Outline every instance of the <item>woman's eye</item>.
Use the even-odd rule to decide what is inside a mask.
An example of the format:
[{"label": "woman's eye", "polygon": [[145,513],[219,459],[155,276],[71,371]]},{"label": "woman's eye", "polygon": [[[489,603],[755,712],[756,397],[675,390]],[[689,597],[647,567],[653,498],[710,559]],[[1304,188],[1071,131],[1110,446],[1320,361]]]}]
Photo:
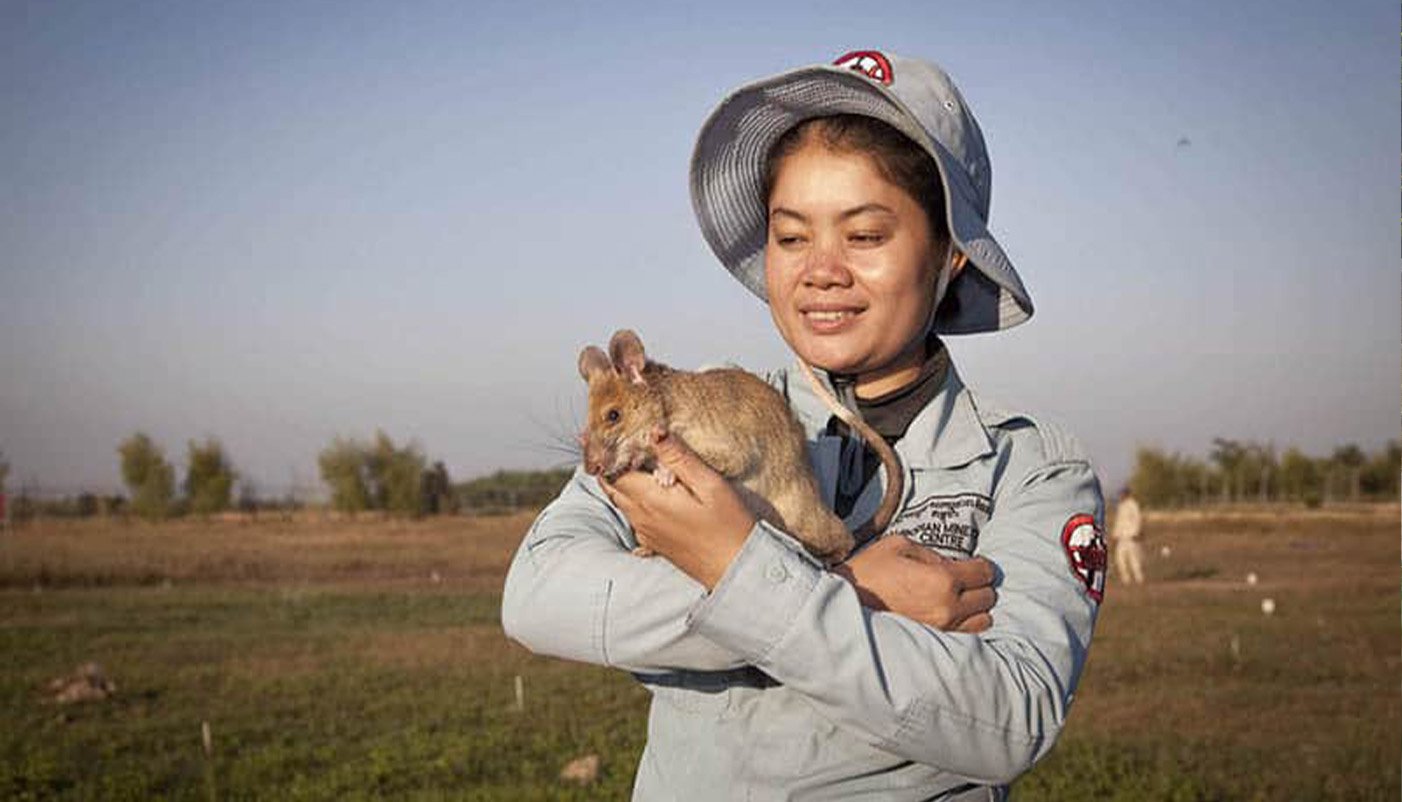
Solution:
[{"label": "woman's eye", "polygon": [[790,235],[776,234],[775,239],[776,243],[781,246],[790,246],[800,244],[804,238],[800,235],[788,234]]},{"label": "woman's eye", "polygon": [[849,235],[849,241],[859,244],[868,245],[881,243],[884,239],[884,235],[876,232],[859,232]]},{"label": "woman's eye", "polygon": [[618,409],[609,409],[605,416],[608,423],[615,424],[621,419],[621,415]]}]

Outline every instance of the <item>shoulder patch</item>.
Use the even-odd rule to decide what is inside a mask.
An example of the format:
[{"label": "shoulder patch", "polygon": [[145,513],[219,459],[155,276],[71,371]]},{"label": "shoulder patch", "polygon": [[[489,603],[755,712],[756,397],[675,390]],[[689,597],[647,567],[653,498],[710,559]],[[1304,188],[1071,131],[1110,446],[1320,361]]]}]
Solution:
[{"label": "shoulder patch", "polygon": [[1061,540],[1072,570],[1086,587],[1088,595],[1098,604],[1103,600],[1108,564],[1108,554],[1103,534],[1093,515],[1083,513],[1072,516],[1064,526]]}]

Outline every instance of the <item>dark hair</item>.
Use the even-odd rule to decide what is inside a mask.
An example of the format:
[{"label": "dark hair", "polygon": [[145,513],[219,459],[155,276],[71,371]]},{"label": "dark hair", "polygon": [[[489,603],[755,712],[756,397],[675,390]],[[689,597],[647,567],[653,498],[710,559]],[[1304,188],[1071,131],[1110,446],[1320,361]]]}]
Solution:
[{"label": "dark hair", "polygon": [[925,150],[890,125],[874,118],[855,114],[842,114],[808,119],[791,128],[777,140],[768,153],[765,166],[763,192],[767,204],[784,159],[809,142],[815,140],[837,152],[861,153],[869,155],[884,178],[910,195],[924,210],[930,222],[932,241],[938,246],[950,242],[942,184],[937,165]]}]

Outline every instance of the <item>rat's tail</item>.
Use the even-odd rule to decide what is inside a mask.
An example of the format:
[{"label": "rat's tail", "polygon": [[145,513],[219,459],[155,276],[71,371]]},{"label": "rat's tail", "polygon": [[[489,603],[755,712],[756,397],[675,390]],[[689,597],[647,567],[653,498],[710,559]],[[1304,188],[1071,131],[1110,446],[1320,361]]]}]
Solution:
[{"label": "rat's tail", "polygon": [[841,404],[805,361],[799,358],[799,363],[810,384],[829,409],[877,453],[885,469],[886,481],[882,500],[873,517],[854,532],[858,543],[862,543],[885,530],[897,511],[904,494],[904,471],[898,455],[885,439],[855,412]]}]

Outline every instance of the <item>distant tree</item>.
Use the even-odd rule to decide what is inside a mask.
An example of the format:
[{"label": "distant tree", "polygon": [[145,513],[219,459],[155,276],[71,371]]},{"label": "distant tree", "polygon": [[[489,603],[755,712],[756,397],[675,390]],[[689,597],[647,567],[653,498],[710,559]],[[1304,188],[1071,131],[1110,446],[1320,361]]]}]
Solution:
[{"label": "distant tree", "polygon": [[437,515],[455,512],[451,481],[446,467],[442,461],[435,461],[430,469],[423,471],[421,483],[422,509],[426,514]]},{"label": "distant tree", "polygon": [[1254,492],[1259,502],[1264,503],[1268,501],[1272,482],[1272,477],[1277,471],[1277,462],[1274,445],[1251,442],[1247,442],[1242,447],[1242,458],[1239,470],[1241,481],[1238,500],[1244,500],[1248,492]]},{"label": "distant tree", "polygon": [[422,481],[426,460],[417,447],[412,444],[397,448],[391,438],[382,431],[377,431],[374,443],[366,454],[366,473],[375,507],[395,514],[417,516],[423,513]]},{"label": "distant tree", "polygon": [[1141,446],[1136,451],[1135,466],[1129,484],[1142,503],[1149,506],[1163,507],[1177,503],[1179,496],[1177,469],[1175,457],[1165,454],[1156,448]]},{"label": "distant tree", "polygon": [[1366,456],[1360,447],[1355,444],[1349,444],[1336,448],[1330,460],[1335,467],[1333,474],[1341,479],[1340,483],[1341,489],[1346,491],[1350,500],[1356,501],[1360,498],[1362,469],[1367,460]]},{"label": "distant tree", "polygon": [[40,512],[38,502],[31,487],[21,483],[17,496],[13,500],[9,513],[12,519],[17,522],[22,522],[34,519]]},{"label": "distant tree", "polygon": [[255,481],[241,475],[238,479],[237,507],[240,512],[256,515],[259,506],[258,491]]},{"label": "distant tree", "polygon": [[6,526],[11,515],[10,505],[6,496],[6,482],[9,471],[9,464],[5,459],[2,452],[0,452],[0,527]]},{"label": "distant tree", "polygon": [[1338,499],[1363,500],[1397,500],[1402,489],[1402,441],[1390,440],[1380,452],[1369,454],[1354,443],[1338,447],[1326,458],[1311,457],[1293,446],[1277,456],[1274,444],[1216,438],[1211,453],[1212,466],[1199,460],[1146,447],[1138,448],[1131,483],[1143,502],[1157,505],[1207,502],[1211,486],[1215,485],[1222,501],[1297,501],[1313,507]]},{"label": "distant tree", "polygon": [[160,519],[170,514],[172,500],[174,496],[174,470],[166,460],[163,453],[145,433],[138,432],[119,445],[118,451],[121,459],[121,474],[131,496],[131,508],[138,514],[149,519]]},{"label": "distant tree", "polygon": [[1208,486],[1211,470],[1202,460],[1192,457],[1179,458],[1178,466],[1180,491],[1184,503],[1200,504],[1207,501]]},{"label": "distant tree", "polygon": [[1289,501],[1302,501],[1316,505],[1322,500],[1322,475],[1317,461],[1303,454],[1299,449],[1292,447],[1286,450],[1281,457],[1279,469],[1279,496]]},{"label": "distant tree", "polygon": [[98,496],[90,492],[85,491],[78,494],[74,502],[74,512],[76,516],[84,518],[96,516],[100,511],[100,504]]},{"label": "distant tree", "polygon": [[499,471],[489,476],[478,478],[453,486],[460,508],[477,513],[496,513],[543,506],[558,495],[573,473],[572,468],[547,471]]},{"label": "distant tree", "polygon": [[330,445],[319,454],[318,462],[322,478],[331,491],[333,508],[345,512],[356,512],[370,508],[371,497],[365,474],[365,459],[364,448],[354,440],[336,437]]},{"label": "distant tree", "polygon": [[332,504],[338,509],[349,512],[370,509],[384,510],[394,514],[416,516],[422,514],[424,501],[422,485],[426,459],[416,445],[396,446],[391,438],[382,431],[377,431],[374,440],[368,446],[353,439],[338,438],[318,457],[323,479],[332,490]]},{"label": "distant tree", "polygon": [[1244,474],[1243,469],[1246,458],[1246,448],[1240,442],[1223,438],[1214,438],[1210,458],[1218,467],[1222,482],[1222,501],[1226,502],[1238,499],[1244,494]]},{"label": "distant tree", "polygon": [[224,511],[230,507],[236,474],[224,451],[222,444],[215,438],[209,437],[201,444],[192,440],[188,442],[187,459],[188,463],[185,490],[191,512],[201,515],[206,515]]},{"label": "distant tree", "polygon": [[1384,450],[1372,456],[1362,470],[1361,487],[1363,493],[1374,498],[1387,498],[1396,499],[1399,495],[1399,478],[1402,478],[1402,443],[1393,439],[1386,446]]},{"label": "distant tree", "polygon": [[1209,469],[1201,460],[1176,453],[1167,454],[1156,448],[1141,446],[1136,451],[1136,460],[1129,484],[1141,501],[1146,505],[1164,507],[1200,503],[1206,500]]},{"label": "distant tree", "polygon": [[103,516],[124,515],[127,508],[127,501],[122,495],[118,494],[104,495],[98,495],[98,514]]}]

